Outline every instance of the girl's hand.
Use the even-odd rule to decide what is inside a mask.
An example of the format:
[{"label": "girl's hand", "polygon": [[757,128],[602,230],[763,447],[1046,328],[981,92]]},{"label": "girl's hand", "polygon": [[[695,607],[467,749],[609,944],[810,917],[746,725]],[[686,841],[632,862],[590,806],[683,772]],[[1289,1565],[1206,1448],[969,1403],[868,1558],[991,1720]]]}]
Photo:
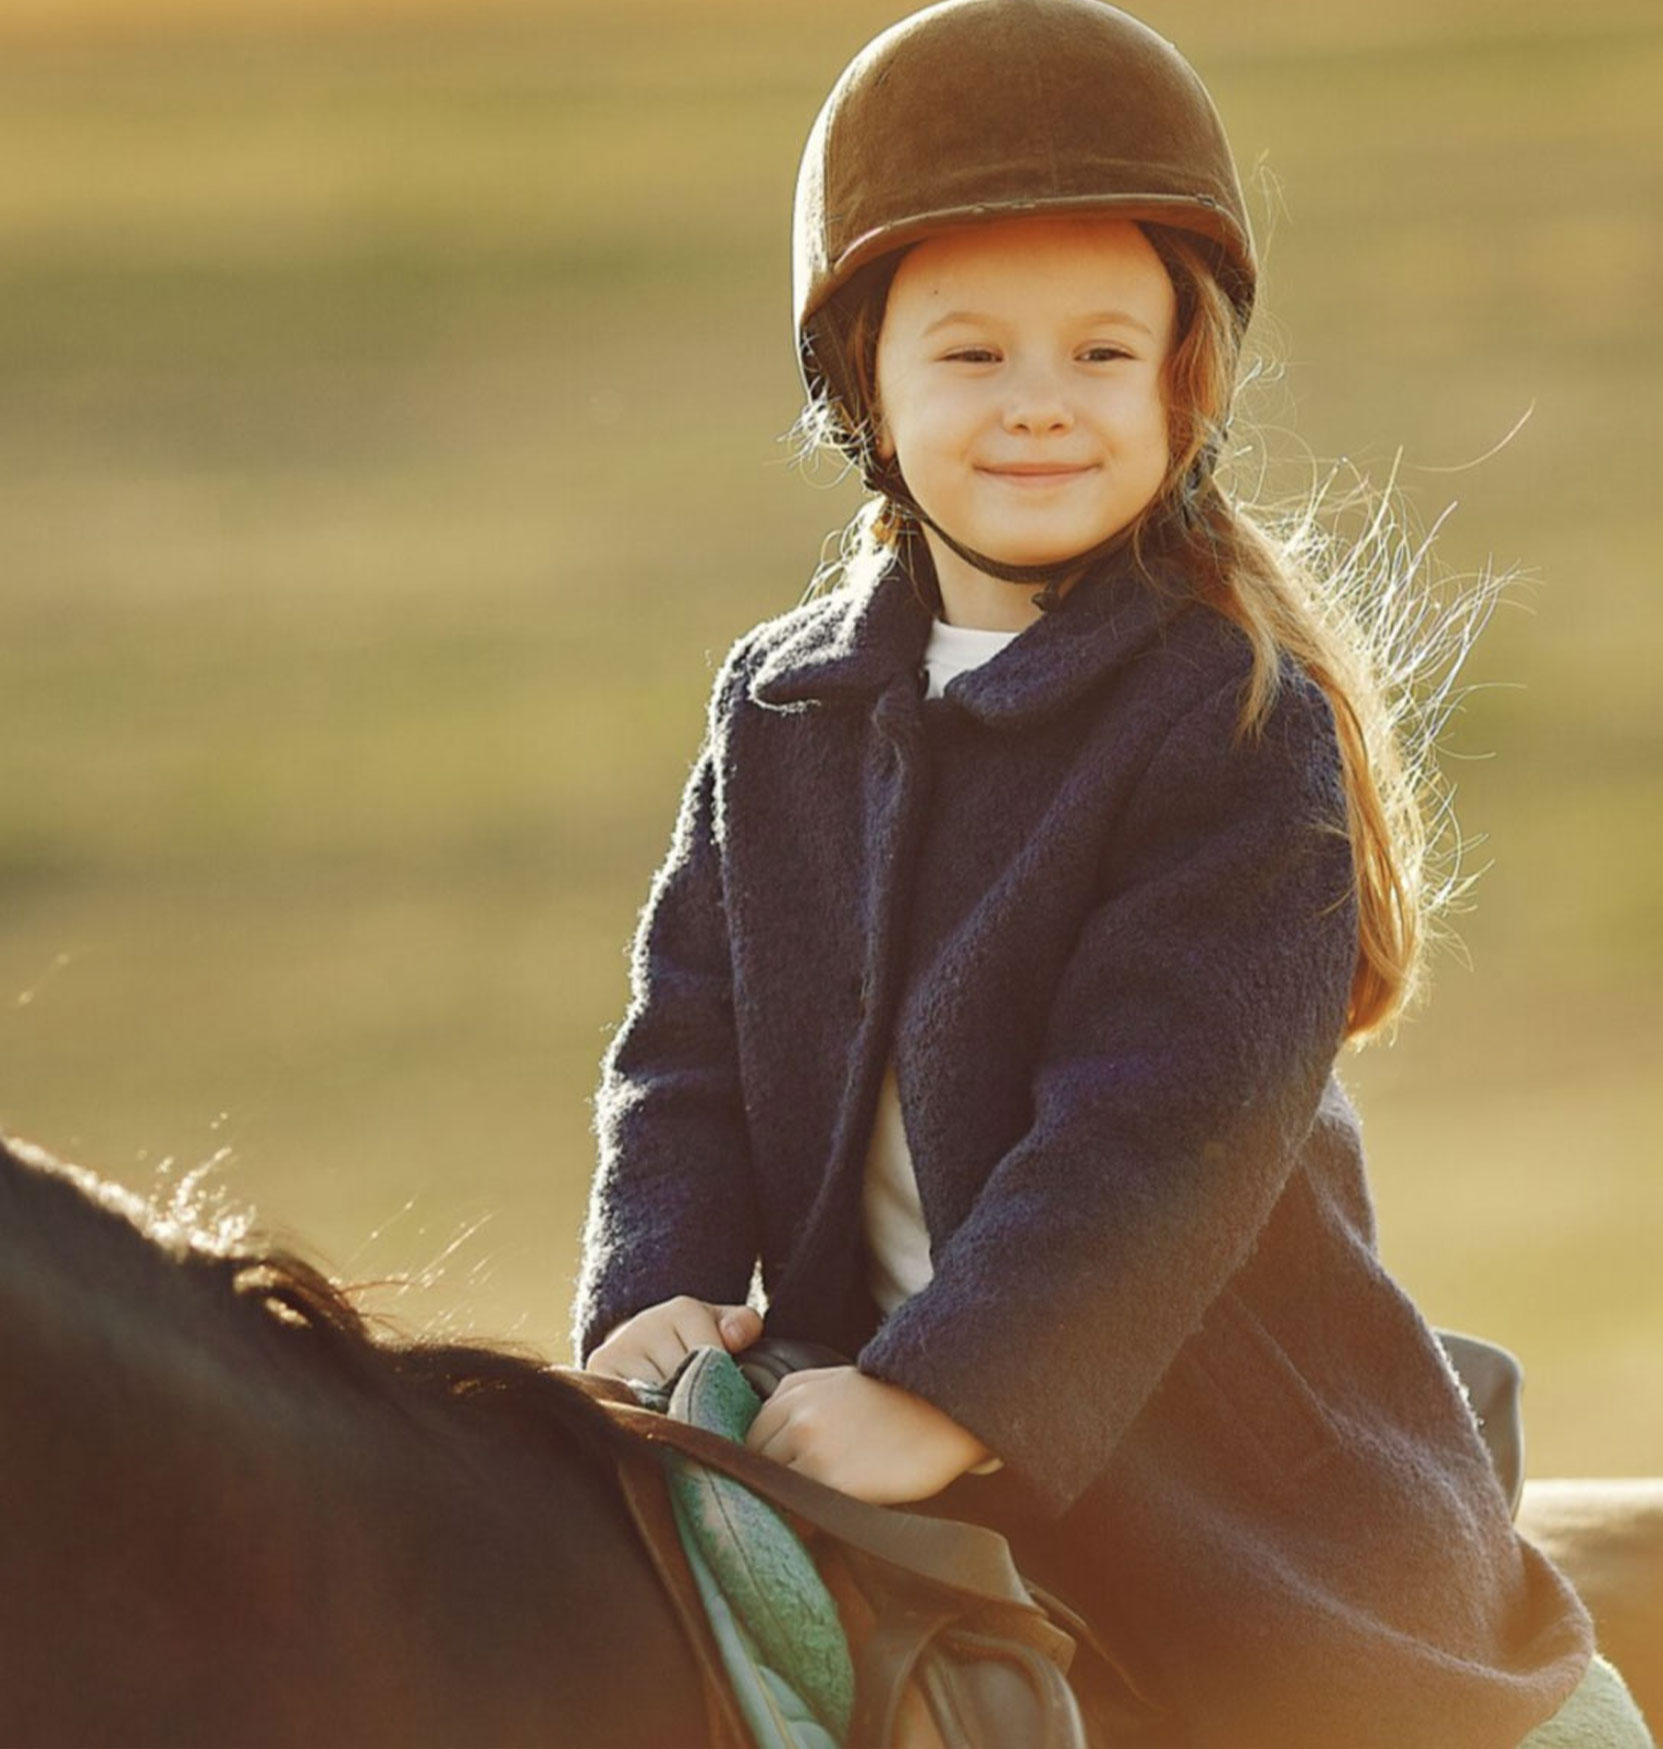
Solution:
[{"label": "girl's hand", "polygon": [[754,1420],[745,1444],[752,1449],[843,1492],[872,1503],[891,1504],[921,1499],[937,1492],[991,1455],[981,1442],[936,1407],[912,1393],[847,1366],[796,1371],[782,1380]]},{"label": "girl's hand", "polygon": [[626,1381],[632,1379],[658,1384],[668,1381],[691,1350],[705,1345],[737,1352],[753,1344],[762,1334],[762,1317],[750,1306],[717,1305],[683,1295],[645,1309],[616,1327],[590,1354],[585,1369]]}]

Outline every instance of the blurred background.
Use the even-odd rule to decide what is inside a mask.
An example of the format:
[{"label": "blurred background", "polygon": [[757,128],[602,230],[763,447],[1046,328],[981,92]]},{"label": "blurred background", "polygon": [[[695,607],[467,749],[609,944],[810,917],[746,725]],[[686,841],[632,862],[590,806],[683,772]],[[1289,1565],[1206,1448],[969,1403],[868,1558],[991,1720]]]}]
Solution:
[{"label": "blurred background", "polygon": [[[794,603],[855,494],[790,466],[789,201],[797,153],[820,98],[848,55],[906,5],[798,0],[220,0],[8,0],[0,13],[0,1008],[0,1122],[148,1192],[214,1160],[216,1181],[410,1327],[515,1338],[562,1357],[591,1152],[589,1092],[626,995],[626,946],[698,740],[712,668],[741,629]],[[1198,63],[1230,125],[1269,262],[1263,344],[1281,368],[1256,403],[1274,451],[1391,472],[1423,524],[1459,500],[1439,547],[1451,569],[1523,568],[1470,667],[1477,689],[1446,737],[1471,869],[1485,869],[1424,1014],[1345,1067],[1365,1113],[1386,1258],[1435,1321],[1501,1339],[1525,1359],[1534,1473],[1663,1471],[1663,1014],[1658,434],[1663,396],[1663,18],[1653,0],[1148,1],[1145,15]]]}]

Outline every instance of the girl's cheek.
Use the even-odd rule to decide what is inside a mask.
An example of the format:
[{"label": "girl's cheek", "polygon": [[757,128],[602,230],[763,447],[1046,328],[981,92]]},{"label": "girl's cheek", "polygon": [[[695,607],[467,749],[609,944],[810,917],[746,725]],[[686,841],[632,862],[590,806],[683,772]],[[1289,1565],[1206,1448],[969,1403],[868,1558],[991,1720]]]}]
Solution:
[{"label": "girl's cheek", "polygon": [[937,411],[934,423],[939,434],[944,436],[998,418],[1000,404],[998,395],[987,386],[960,382],[947,386],[937,401]]},{"label": "girl's cheek", "polygon": [[951,441],[953,434],[965,423],[965,415],[961,405],[955,398],[945,394],[937,394],[919,402],[914,406],[911,430],[915,447],[936,449]]}]

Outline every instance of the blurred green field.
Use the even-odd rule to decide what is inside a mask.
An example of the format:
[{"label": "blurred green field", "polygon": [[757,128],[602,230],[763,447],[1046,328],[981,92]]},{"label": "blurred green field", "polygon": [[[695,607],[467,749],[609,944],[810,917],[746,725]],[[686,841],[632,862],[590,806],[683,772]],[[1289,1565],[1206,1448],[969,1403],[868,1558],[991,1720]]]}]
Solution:
[{"label": "blurred green field", "polygon": [[[849,53],[902,6],[789,0],[290,7],[83,1],[0,14],[0,698],[0,1122],[143,1187],[229,1148],[223,1181],[409,1321],[564,1346],[596,1062],[625,999],[625,946],[696,743],[712,665],[744,626],[795,601],[852,493],[789,466],[788,206],[797,150],[823,90]],[[1537,1473],[1663,1471],[1663,1188],[1657,985],[1663,967],[1658,438],[1663,405],[1663,18],[1651,0],[1491,3],[1152,0],[1147,14],[1200,64],[1254,179],[1271,272],[1265,338],[1282,365],[1257,402],[1272,450],[1401,472],[1421,521],[1461,500],[1441,548],[1449,565],[1525,567],[1472,665],[1478,689],[1449,734],[1471,866],[1489,865],[1427,1012],[1348,1070],[1365,1107],[1387,1257],[1435,1320],[1506,1340],[1526,1359]]]}]

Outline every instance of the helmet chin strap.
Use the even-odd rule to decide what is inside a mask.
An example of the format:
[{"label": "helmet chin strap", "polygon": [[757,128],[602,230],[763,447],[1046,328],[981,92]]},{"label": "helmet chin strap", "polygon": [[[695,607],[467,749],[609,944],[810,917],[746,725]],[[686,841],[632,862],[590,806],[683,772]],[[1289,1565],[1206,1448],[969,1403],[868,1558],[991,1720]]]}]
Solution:
[{"label": "helmet chin strap", "polygon": [[1053,563],[1022,565],[1003,562],[964,544],[945,530],[916,502],[894,461],[880,460],[862,470],[865,484],[872,490],[883,493],[902,510],[932,532],[961,560],[986,575],[1017,586],[1042,586],[1031,599],[1042,612],[1048,612],[1063,604],[1063,590],[1127,543],[1131,534],[1130,526],[1119,530],[1084,551]]}]

